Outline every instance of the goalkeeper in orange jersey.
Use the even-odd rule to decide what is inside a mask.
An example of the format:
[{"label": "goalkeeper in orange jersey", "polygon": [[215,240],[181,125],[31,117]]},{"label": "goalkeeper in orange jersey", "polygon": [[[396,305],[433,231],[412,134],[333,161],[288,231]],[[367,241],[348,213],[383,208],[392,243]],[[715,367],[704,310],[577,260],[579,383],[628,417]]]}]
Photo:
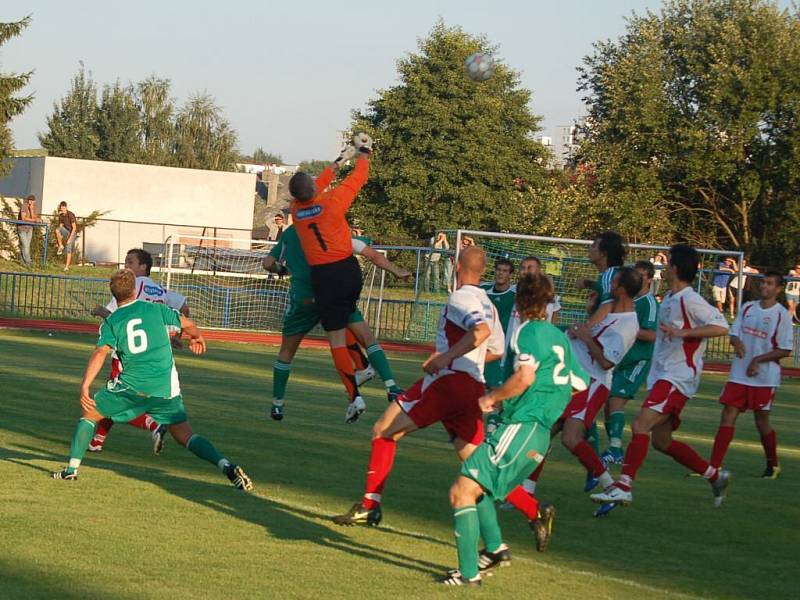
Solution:
[{"label": "goalkeeper in orange jersey", "polygon": [[353,255],[350,227],[346,218],[347,211],[361,188],[367,181],[372,142],[367,134],[359,134],[354,137],[355,147],[346,149],[339,161],[343,162],[346,156],[357,154],[354,170],[335,187],[326,190],[334,175],[333,170],[327,170],[316,180],[307,173],[297,171],[289,183],[289,192],[292,197],[291,212],[301,247],[311,269],[311,283],[322,326],[329,340],[335,366],[348,392],[349,402],[345,418],[346,422],[353,422],[365,411],[366,405],[358,390],[353,363],[347,348],[346,333],[349,318],[356,310],[362,286],[362,274],[357,260]]}]

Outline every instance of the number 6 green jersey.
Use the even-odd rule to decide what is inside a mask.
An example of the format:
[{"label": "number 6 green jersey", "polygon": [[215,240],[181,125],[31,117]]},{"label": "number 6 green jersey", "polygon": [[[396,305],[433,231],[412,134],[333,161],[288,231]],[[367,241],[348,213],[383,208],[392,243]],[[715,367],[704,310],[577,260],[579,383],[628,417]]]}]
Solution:
[{"label": "number 6 green jersey", "polygon": [[180,317],[178,312],[164,305],[136,300],[119,308],[104,320],[100,328],[100,334],[97,347],[110,346],[116,353],[122,364],[123,370],[116,382],[109,382],[109,390],[120,389],[130,390],[139,395],[166,398],[171,398],[180,394],[179,382],[169,337],[169,330],[181,329]]},{"label": "number 6 green jersey", "polygon": [[549,430],[562,414],[571,397],[573,388],[577,390],[585,389],[590,379],[582,369],[572,353],[570,341],[564,333],[547,321],[543,320],[525,321],[515,332],[510,345],[514,352],[514,371],[518,370],[523,364],[535,370],[535,379],[532,385],[518,397],[503,402],[503,421],[514,423],[537,421]]}]

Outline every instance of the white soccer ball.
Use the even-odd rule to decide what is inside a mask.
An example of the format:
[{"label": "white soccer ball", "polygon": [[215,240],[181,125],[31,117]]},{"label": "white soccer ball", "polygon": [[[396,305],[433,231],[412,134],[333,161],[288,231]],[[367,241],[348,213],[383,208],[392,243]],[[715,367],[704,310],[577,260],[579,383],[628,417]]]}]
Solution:
[{"label": "white soccer ball", "polygon": [[494,60],[491,55],[479,52],[469,55],[465,61],[465,67],[468,75],[472,80],[481,82],[490,79],[494,73]]}]

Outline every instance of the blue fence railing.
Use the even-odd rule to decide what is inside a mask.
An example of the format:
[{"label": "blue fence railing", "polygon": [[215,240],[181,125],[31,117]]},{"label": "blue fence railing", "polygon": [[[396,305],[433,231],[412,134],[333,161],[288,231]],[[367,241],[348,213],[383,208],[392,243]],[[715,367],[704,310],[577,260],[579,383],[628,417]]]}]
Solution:
[{"label": "blue fence railing", "polygon": [[[97,278],[17,272],[0,272],[0,314],[38,319],[95,321],[90,312],[94,306],[107,304],[109,300],[108,282],[107,278]],[[287,289],[253,288],[229,288],[206,285],[183,284],[174,286],[174,290],[187,296],[193,317],[201,327],[263,331],[279,331],[288,298]],[[365,318],[381,339],[402,341],[431,342],[435,340],[438,319],[443,305],[439,300],[384,299],[380,302],[374,297],[368,299],[361,297],[360,308]],[[733,355],[727,338],[714,338],[709,341],[706,358],[715,361],[730,361]],[[800,327],[794,326],[794,353],[784,364],[800,368]],[[562,308],[561,321],[563,325],[572,322],[579,316],[573,306]]]}]

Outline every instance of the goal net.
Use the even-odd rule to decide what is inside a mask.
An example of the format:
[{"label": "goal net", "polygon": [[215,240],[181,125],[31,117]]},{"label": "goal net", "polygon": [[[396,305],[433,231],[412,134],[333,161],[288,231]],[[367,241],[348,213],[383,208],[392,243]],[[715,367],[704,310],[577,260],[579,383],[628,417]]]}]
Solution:
[{"label": "goal net", "polygon": [[[263,270],[262,262],[276,243],[262,240],[238,239],[204,236],[179,236],[167,238],[156,261],[161,283],[167,288],[186,296],[192,317],[200,326],[210,328],[279,332],[289,302],[290,276],[280,277]],[[377,272],[371,263],[362,260],[364,279],[361,307],[365,314],[376,314],[379,318],[383,297],[383,272]],[[323,333],[318,328],[315,333]]]},{"label": "goal net", "polygon": [[[536,256],[541,262],[543,270],[552,280],[562,307],[558,323],[564,325],[585,321],[588,291],[578,288],[577,281],[585,279],[596,280],[598,271],[588,258],[588,249],[593,241],[465,230],[457,230],[455,248],[460,248],[463,240],[471,241],[485,250],[489,259],[487,266],[486,279],[491,280],[495,261],[500,258],[511,259],[518,273],[520,260],[528,256]],[[714,276],[719,273],[719,264],[729,257],[735,260],[741,275],[742,253],[737,251],[698,249],[700,257],[700,269],[694,285],[700,294],[713,304],[712,283]],[[664,270],[667,265],[658,263],[660,253],[665,260],[670,247],[639,244],[628,244],[625,264],[631,265],[640,260],[655,262],[656,274],[651,290],[658,296],[666,293],[667,285]],[[737,289],[742,290],[748,284],[743,276],[742,285]],[[741,299],[741,291],[738,292],[737,305]],[[734,286],[739,280],[734,274]]]}]

